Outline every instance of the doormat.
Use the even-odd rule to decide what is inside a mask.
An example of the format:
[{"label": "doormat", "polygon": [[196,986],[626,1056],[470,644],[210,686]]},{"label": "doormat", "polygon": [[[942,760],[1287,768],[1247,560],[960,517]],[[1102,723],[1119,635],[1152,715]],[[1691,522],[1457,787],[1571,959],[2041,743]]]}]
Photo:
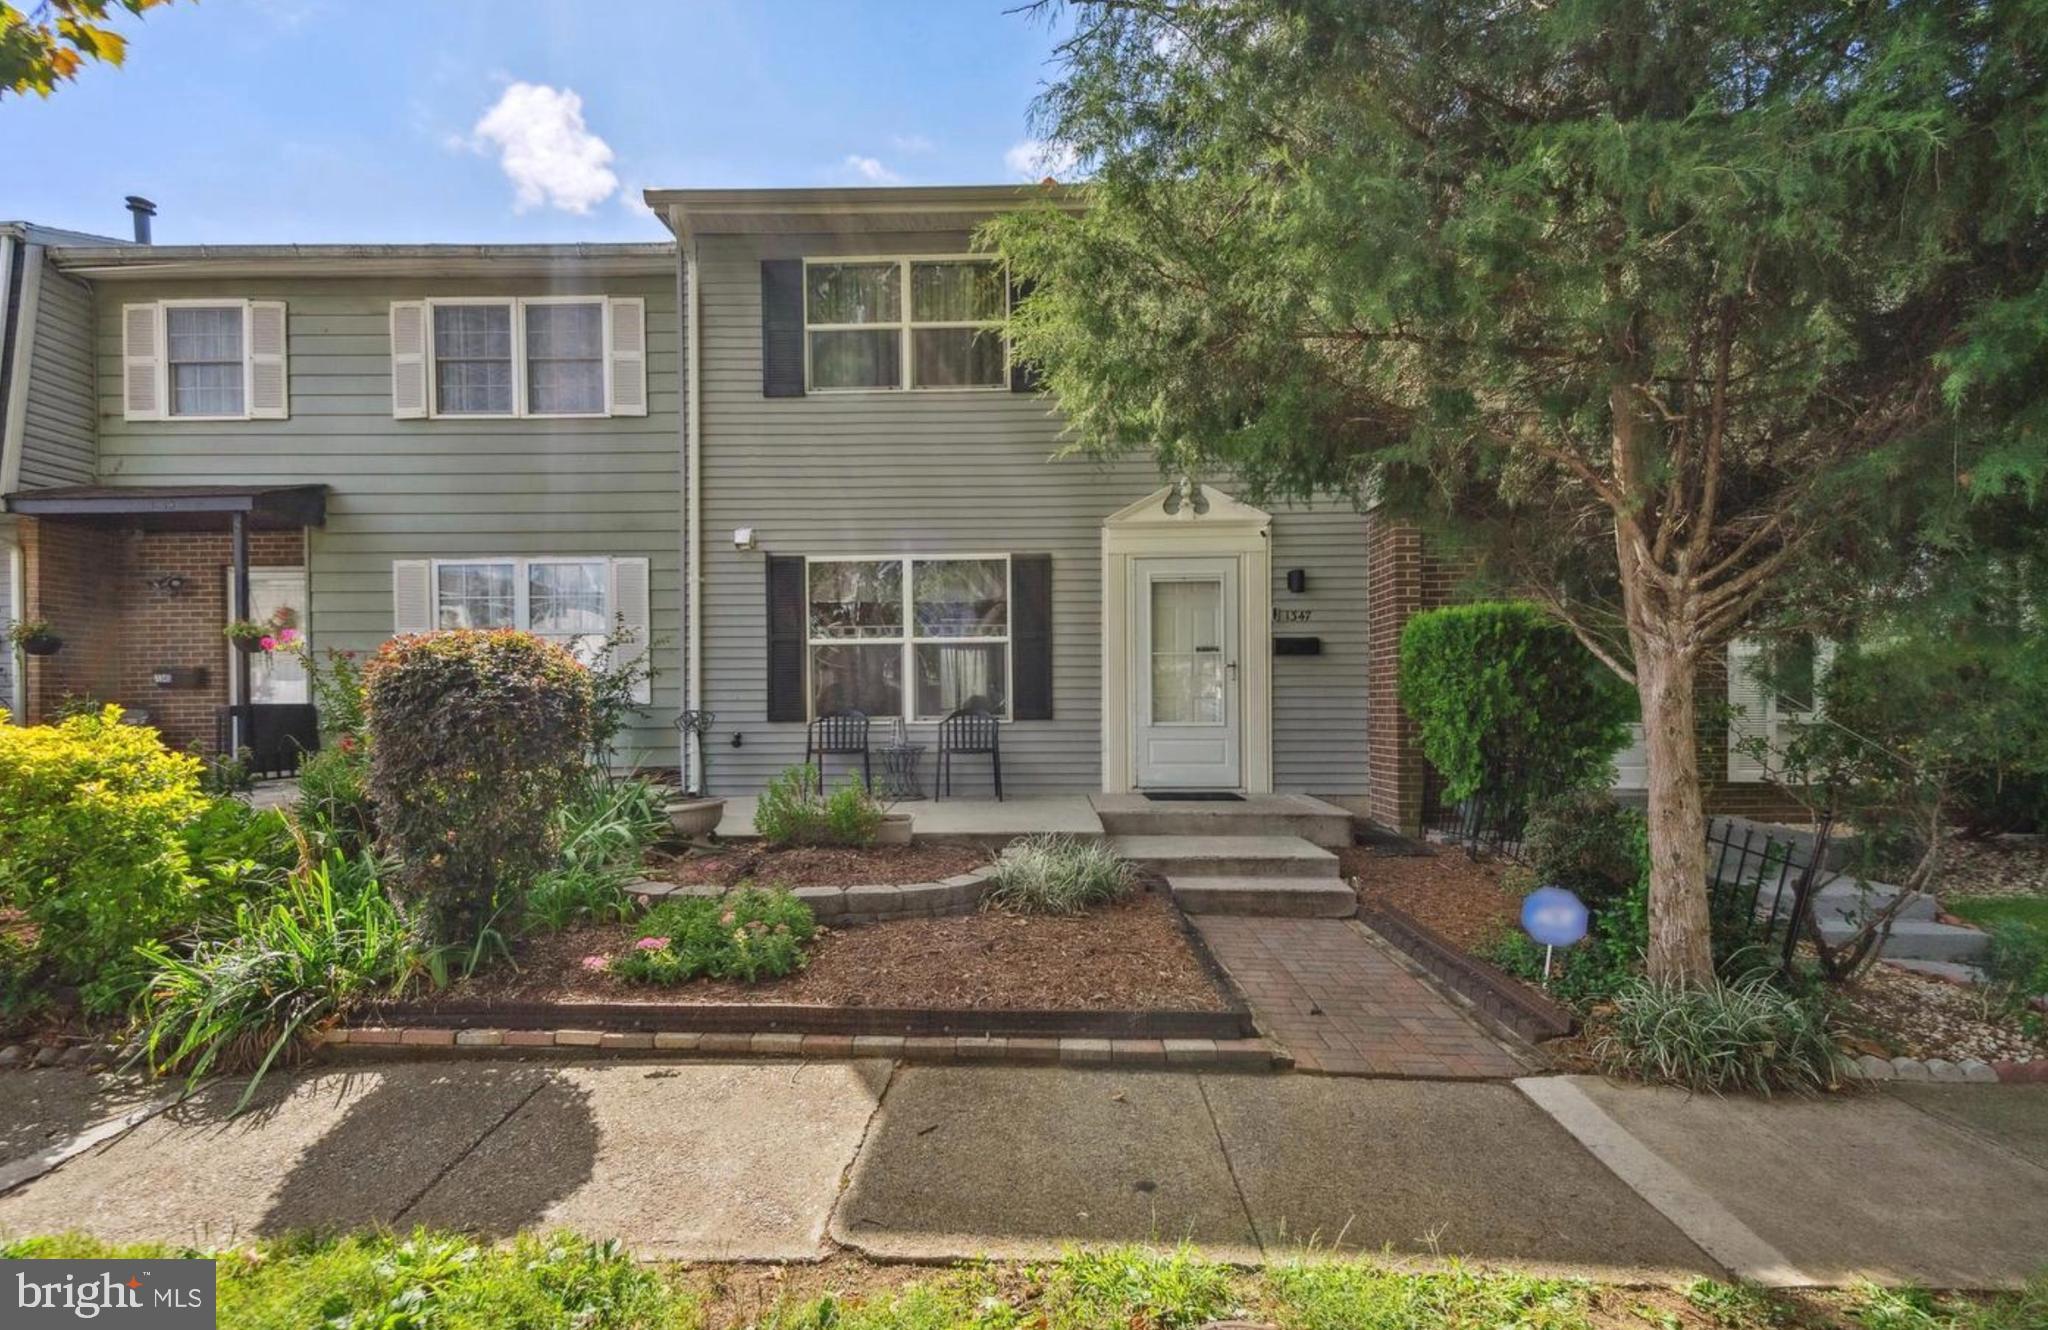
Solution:
[{"label": "doormat", "polygon": [[1188,791],[1184,792],[1158,792],[1146,791],[1143,796],[1148,800],[1158,802],[1243,802],[1245,797],[1240,794],[1229,792]]}]

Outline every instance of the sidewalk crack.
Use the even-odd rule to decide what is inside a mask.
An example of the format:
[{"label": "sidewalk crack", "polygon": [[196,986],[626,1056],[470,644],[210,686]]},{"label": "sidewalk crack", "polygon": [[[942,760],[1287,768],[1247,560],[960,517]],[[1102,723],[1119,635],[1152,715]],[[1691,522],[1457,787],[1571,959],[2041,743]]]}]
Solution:
[{"label": "sidewalk crack", "polygon": [[531,1088],[442,1167],[400,1207],[391,1220],[394,1229],[435,1186],[473,1153],[486,1140],[522,1109],[548,1085],[545,1077]]},{"label": "sidewalk crack", "polygon": [[1269,1255],[1264,1238],[1253,1214],[1207,1091],[1207,1076],[1196,1074],[1195,1082],[1216,1139],[1219,1151],[1253,1240],[1263,1259]]}]

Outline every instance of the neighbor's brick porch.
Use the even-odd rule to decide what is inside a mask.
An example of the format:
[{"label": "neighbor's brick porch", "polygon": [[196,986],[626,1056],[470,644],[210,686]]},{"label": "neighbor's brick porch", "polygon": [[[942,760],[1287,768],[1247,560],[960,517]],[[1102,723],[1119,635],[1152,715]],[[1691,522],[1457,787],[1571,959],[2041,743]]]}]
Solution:
[{"label": "neighbor's brick porch", "polygon": [[1208,947],[1246,997],[1263,1032],[1283,1045],[1299,1070],[1329,1074],[1481,1079],[1515,1077],[1529,1070],[1482,1027],[1404,965],[1389,948],[1353,920],[1194,915],[1193,919]]}]

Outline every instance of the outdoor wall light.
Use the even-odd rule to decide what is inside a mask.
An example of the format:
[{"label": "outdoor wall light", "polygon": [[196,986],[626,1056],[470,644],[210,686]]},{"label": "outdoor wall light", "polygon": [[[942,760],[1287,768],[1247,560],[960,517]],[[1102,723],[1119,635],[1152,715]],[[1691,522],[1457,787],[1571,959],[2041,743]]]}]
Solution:
[{"label": "outdoor wall light", "polygon": [[144,579],[144,584],[148,589],[171,595],[178,595],[185,589],[186,579],[181,575],[172,574]]},{"label": "outdoor wall light", "polygon": [[754,550],[757,544],[756,529],[752,527],[740,527],[733,530],[733,544],[736,551],[746,552]]},{"label": "outdoor wall light", "polygon": [[1295,594],[1302,594],[1306,588],[1306,573],[1304,569],[1296,568],[1287,570],[1285,581],[1288,592]]}]

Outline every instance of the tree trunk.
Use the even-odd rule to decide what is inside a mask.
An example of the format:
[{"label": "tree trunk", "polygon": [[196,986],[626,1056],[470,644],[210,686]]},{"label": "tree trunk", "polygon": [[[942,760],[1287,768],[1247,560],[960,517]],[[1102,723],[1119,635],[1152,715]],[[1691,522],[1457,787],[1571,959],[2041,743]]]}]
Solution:
[{"label": "tree trunk", "polygon": [[1651,863],[1647,972],[1652,981],[1664,984],[1706,985],[1713,977],[1704,821],[1699,762],[1695,689],[1697,661],[1693,653],[1650,643],[1637,643],[1635,664],[1648,758],[1648,834]]}]

